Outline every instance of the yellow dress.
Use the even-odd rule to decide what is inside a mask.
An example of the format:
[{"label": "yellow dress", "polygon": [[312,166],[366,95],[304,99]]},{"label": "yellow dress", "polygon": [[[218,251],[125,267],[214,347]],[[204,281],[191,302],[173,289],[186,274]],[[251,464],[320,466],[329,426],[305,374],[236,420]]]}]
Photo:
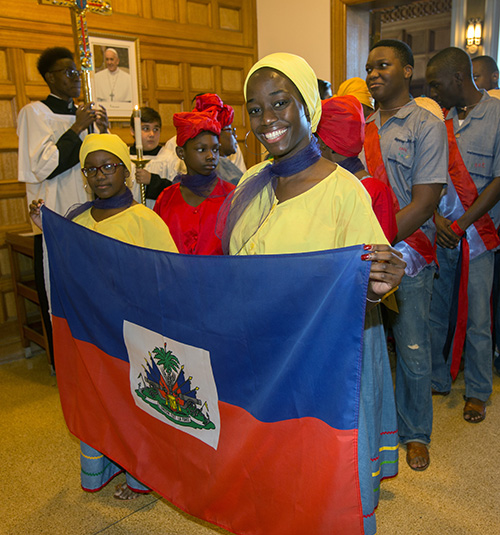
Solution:
[{"label": "yellow dress", "polygon": [[[91,216],[91,208],[74,217],[73,221],[89,229],[120,241],[137,246],[169,252],[179,252],[170,234],[168,227],[158,215],[142,204],[136,204],[117,214],[98,222]],[[121,472],[122,468],[98,451],[81,441],[81,484],[83,489],[90,492],[98,491],[103,487],[116,475]],[[144,493],[150,491],[146,486],[133,477],[130,473],[126,472],[127,485],[136,492]]]},{"label": "yellow dress", "polygon": [[96,221],[91,214],[91,208],[75,217],[73,221],[87,228],[107,236],[130,244],[147,248],[170,252],[179,252],[172,238],[168,227],[158,215],[148,208],[141,204],[136,204],[123,211],[108,218],[102,221]]},{"label": "yellow dress", "polygon": [[[306,192],[281,203],[271,196],[271,210],[259,228],[254,231],[263,212],[262,207],[269,203],[268,190],[260,194],[249,206],[233,229],[230,242],[230,254],[252,255],[298,253],[332,249],[362,244],[388,244],[387,240],[372,209],[370,197],[357,178],[338,165],[331,174]],[[358,469],[365,535],[372,535],[376,533],[375,511],[379,498],[381,480],[396,475],[398,470],[398,445],[397,424],[392,379],[384,332],[379,307],[375,307],[366,316],[361,370],[360,407],[358,425]],[[241,184],[261,169],[267,162],[252,168],[242,179]],[[333,368],[324,373],[336,373]],[[314,355],[310,355],[311,361],[314,364]],[[356,358],[353,354],[345,358]]]},{"label": "yellow dress", "polygon": [[[258,221],[262,212],[261,207],[265,193],[251,203],[232,232],[230,244],[230,254],[279,254],[308,252],[331,249],[366,243],[388,243],[371,207],[371,199],[356,177],[338,165],[330,175],[307,191],[280,204],[275,196],[269,214],[254,234],[247,240],[253,222]],[[265,162],[252,168],[242,179],[241,184],[269,163]]]}]

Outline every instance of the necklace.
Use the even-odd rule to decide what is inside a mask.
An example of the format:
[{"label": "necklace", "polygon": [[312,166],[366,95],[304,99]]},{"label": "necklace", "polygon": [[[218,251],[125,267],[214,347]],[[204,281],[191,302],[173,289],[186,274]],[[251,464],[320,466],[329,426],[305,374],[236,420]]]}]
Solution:
[{"label": "necklace", "polygon": [[408,102],[401,106],[389,109],[385,109],[379,108],[380,110],[380,112],[385,112],[396,111],[403,108],[409,101]]},{"label": "necklace", "polygon": [[478,101],[477,103],[467,106],[465,106],[461,107],[457,106],[457,111],[460,113],[465,112],[465,113],[472,108],[478,105],[479,103]]},{"label": "necklace", "polygon": [[[108,76],[108,83],[110,88],[110,92],[109,97],[110,95],[110,101],[113,101],[114,95],[115,97],[114,91],[116,84],[118,80],[118,72],[114,75],[111,74],[109,70],[107,70]],[[111,82],[114,77],[114,83]]]}]

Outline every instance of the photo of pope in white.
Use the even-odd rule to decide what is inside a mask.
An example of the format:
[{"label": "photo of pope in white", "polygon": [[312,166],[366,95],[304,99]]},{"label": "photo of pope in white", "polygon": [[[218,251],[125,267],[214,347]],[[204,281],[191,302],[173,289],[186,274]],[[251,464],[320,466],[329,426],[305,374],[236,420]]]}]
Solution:
[{"label": "photo of pope in white", "polygon": [[90,79],[92,88],[92,100],[105,108],[109,117],[129,119],[135,105],[140,102],[140,73],[139,42],[137,38],[106,34],[90,34],[89,43],[92,53],[92,74]]},{"label": "photo of pope in white", "polygon": [[[98,103],[119,102],[132,103],[132,82],[129,72],[128,66],[120,66],[121,63],[128,65],[128,49],[119,49],[107,47],[102,55],[103,59],[101,66],[96,65],[95,84],[95,98]],[[120,56],[127,58],[127,63],[120,61]],[[94,57],[98,57],[102,54],[94,54]]]}]

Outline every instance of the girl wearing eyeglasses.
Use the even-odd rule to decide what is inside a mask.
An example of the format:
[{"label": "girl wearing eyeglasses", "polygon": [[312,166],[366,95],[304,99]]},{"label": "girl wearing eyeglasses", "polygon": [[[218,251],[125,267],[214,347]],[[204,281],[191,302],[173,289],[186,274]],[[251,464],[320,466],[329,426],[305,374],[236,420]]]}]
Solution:
[{"label": "girl wearing eyeglasses", "polygon": [[[91,190],[95,196],[95,200],[70,207],[66,217],[83,226],[112,238],[134,245],[177,253],[177,248],[171,236],[168,228],[159,216],[147,207],[134,201],[131,191],[131,180],[130,176],[131,164],[128,147],[118,136],[111,134],[91,134],[86,137],[81,147],[80,158],[85,188]],[[116,476],[123,471],[121,467],[87,444],[81,442],[81,485],[84,490],[94,492],[100,490]],[[115,498],[125,500],[137,498],[141,494],[147,493],[151,490],[126,472],[126,482],[116,487]],[[30,214],[35,224],[41,229],[40,206],[44,201],[40,199],[30,204]]]},{"label": "girl wearing eyeglasses", "polygon": [[[153,211],[133,200],[131,189],[131,163],[127,145],[115,134],[90,134],[83,141],[80,152],[84,187],[95,195],[95,200],[72,206],[67,213],[66,217],[90,229],[118,240],[138,246],[173,252],[177,252],[177,248],[165,223]],[[30,204],[30,214],[33,220],[40,228],[40,205],[44,201],[40,199]]]}]

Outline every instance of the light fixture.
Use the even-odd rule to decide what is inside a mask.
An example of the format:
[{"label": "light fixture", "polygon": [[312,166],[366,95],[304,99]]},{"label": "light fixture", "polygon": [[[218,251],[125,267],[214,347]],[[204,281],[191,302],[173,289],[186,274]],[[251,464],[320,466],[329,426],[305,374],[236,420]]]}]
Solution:
[{"label": "light fixture", "polygon": [[474,44],[478,46],[481,44],[482,34],[482,30],[481,21],[477,18],[474,28]]},{"label": "light fixture", "polygon": [[478,47],[481,43],[482,37],[482,23],[481,19],[477,18],[478,19],[469,19],[466,34],[466,41],[469,52],[473,54],[477,52]]}]

